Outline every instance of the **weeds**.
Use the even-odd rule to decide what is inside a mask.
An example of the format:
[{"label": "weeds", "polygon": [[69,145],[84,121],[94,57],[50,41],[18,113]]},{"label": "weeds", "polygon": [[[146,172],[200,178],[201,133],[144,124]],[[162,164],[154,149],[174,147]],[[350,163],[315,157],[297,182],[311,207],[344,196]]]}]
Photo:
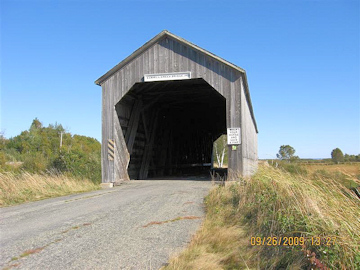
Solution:
[{"label": "weeds", "polygon": [[87,191],[99,189],[99,185],[95,184],[89,180],[83,179],[76,179],[60,174],[53,173],[49,174],[33,174],[26,172],[20,174],[8,173],[0,173],[0,206],[7,206],[26,202],[33,201],[75,193],[85,192]]},{"label": "weeds", "polygon": [[[335,245],[327,245],[323,243],[319,245],[311,245],[308,241],[304,248],[311,250],[329,267],[333,269],[341,269],[345,264],[348,269],[355,269],[360,265],[348,264],[348,258],[354,258],[359,255],[359,247],[360,237],[358,233],[360,229],[360,202],[353,193],[346,191],[340,182],[330,177],[325,178],[318,175],[307,177],[305,173],[295,175],[271,168],[260,168],[259,172],[247,184],[240,193],[247,194],[253,194],[253,196],[243,196],[239,206],[242,210],[244,216],[242,220],[246,224],[253,235],[262,236],[281,236],[304,237],[310,238],[315,237],[338,237]],[[262,258],[272,262],[271,254],[266,247],[259,247]],[[285,250],[281,250],[282,257],[289,257],[289,253]],[[297,252],[301,247],[292,246],[292,251]]]},{"label": "weeds", "polygon": [[159,225],[171,222],[182,220],[186,220],[201,219],[201,217],[195,216],[184,216],[182,217],[177,217],[173,219],[169,220],[161,221],[154,221],[150,222],[147,224],[141,227],[147,228],[145,227],[148,227],[152,225]]},{"label": "weeds", "polygon": [[28,250],[24,252],[22,252],[24,253],[20,255],[21,258],[26,257],[30,255],[35,254],[41,252],[44,248],[45,247],[40,247],[42,248],[39,248]]}]

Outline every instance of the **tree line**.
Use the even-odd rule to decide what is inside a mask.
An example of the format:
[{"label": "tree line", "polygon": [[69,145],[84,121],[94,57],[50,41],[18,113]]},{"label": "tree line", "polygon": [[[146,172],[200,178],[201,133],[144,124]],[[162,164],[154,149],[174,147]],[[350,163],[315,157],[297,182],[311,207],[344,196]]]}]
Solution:
[{"label": "tree line", "polygon": [[73,135],[65,130],[61,124],[51,124],[46,128],[36,117],[32,122],[29,129],[23,132],[19,135],[7,140],[3,135],[0,135],[0,167],[1,171],[13,171],[15,172],[23,170],[34,173],[47,172],[54,172],[65,173],[75,177],[80,177],[87,178],[97,183],[101,182],[101,145],[96,139],[79,135]]},{"label": "tree line", "polygon": [[[351,155],[345,154],[345,156],[341,150],[342,149],[336,148],[332,150],[331,155],[331,159],[333,162],[337,164],[341,162],[360,162],[360,154],[356,155]],[[299,160],[299,157],[294,155],[296,151],[295,150],[292,146],[288,145],[281,145],[279,151],[276,155],[278,159],[290,161],[290,162]]]}]

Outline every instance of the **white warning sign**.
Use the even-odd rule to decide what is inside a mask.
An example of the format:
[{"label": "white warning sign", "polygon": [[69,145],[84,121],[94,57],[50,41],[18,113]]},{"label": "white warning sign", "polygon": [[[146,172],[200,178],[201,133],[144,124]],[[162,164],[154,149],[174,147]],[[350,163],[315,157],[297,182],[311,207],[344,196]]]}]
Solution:
[{"label": "white warning sign", "polygon": [[227,141],[228,145],[237,145],[241,144],[241,137],[240,128],[227,128]]}]

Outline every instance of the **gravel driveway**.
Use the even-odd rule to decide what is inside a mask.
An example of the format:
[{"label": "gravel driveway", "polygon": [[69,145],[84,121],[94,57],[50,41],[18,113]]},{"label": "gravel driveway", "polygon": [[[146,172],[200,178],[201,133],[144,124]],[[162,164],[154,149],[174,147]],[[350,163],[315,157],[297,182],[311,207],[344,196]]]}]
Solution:
[{"label": "gravel driveway", "polygon": [[203,199],[211,187],[211,182],[207,181],[171,180],[152,180],[150,181],[132,181],[115,188],[51,199],[0,209],[0,269],[8,268],[17,269],[158,269],[167,262],[171,255],[182,250],[199,227],[204,216]]}]

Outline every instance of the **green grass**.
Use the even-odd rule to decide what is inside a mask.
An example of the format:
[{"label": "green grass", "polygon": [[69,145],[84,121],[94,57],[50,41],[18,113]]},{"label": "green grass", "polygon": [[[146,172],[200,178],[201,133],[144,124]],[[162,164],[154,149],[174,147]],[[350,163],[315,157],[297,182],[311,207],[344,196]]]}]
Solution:
[{"label": "green grass", "polygon": [[[335,177],[331,175],[312,174],[304,171],[297,171],[292,168],[290,172],[280,168],[275,168],[268,166],[261,166],[256,174],[250,179],[246,179],[221,187],[214,188],[206,198],[206,218],[201,228],[193,238],[188,248],[177,257],[172,258],[168,266],[162,269],[305,269],[311,265],[307,259],[306,254],[316,253],[316,259],[330,269],[360,269],[360,200]],[[269,237],[299,237],[305,241],[296,245],[251,245],[251,237],[259,237],[263,239]],[[316,237],[324,238],[328,237],[333,240],[328,246],[324,241],[319,245],[312,244],[311,239],[316,240]],[[352,179],[355,183],[359,184],[358,180]]]}]

